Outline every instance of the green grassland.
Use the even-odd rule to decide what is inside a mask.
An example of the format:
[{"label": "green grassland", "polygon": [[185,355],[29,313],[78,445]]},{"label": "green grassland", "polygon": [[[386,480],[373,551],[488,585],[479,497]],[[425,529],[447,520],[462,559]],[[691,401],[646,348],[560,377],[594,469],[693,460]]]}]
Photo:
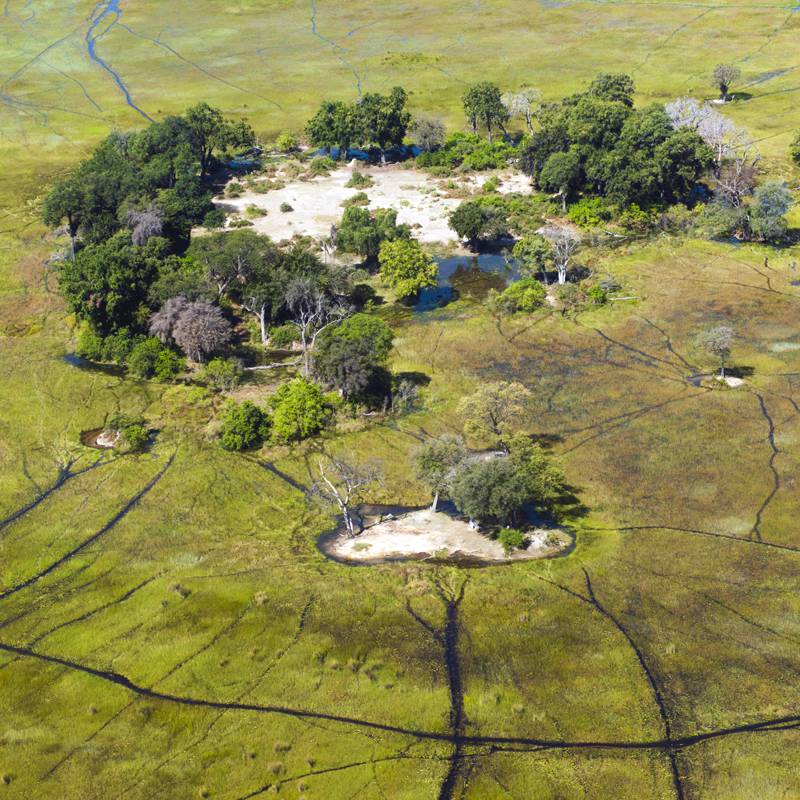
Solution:
[{"label": "green grassland", "polygon": [[[89,59],[86,44],[94,3],[8,0],[0,17],[0,570],[0,798],[242,798],[278,794],[292,798],[671,798],[777,800],[800,796],[799,671],[800,351],[796,349],[800,289],[792,284],[800,252],[664,238],[585,256],[620,280],[630,300],[568,318],[499,322],[467,300],[419,316],[390,312],[397,336],[391,367],[430,375],[422,409],[391,424],[376,424],[301,447],[247,456],[224,453],[206,433],[211,401],[188,390],[77,369],[65,362],[71,328],[45,260],[56,244],[38,221],[38,204],[48,185],[109,131],[144,124],[108,71]],[[785,172],[789,135],[797,126],[799,13],[782,3],[448,2],[316,3],[316,15],[306,2],[123,1],[117,23],[107,16],[96,46],[141,109],[155,118],[203,99],[249,118],[264,137],[300,126],[320,99],[403,84],[410,89],[413,109],[439,113],[457,127],[463,83],[484,77],[509,87],[531,82],[553,98],[580,87],[600,70],[632,72],[642,101],[708,93],[706,75],[717,61],[737,60],[748,95],[726,111],[758,138],[770,169]],[[410,455],[423,435],[457,429],[457,400],[482,381],[514,378],[529,386],[537,399],[531,430],[548,441],[586,510],[570,518],[578,543],[568,558],[483,569],[406,565],[352,568],[326,561],[314,545],[333,519],[304,496],[316,449],[362,454],[383,462],[386,479],[374,502],[424,503],[428,497],[411,478]],[[116,457],[79,446],[79,435],[117,409],[145,414],[161,428],[156,445],[144,455]],[[725,319],[737,327],[734,364],[753,369],[744,388],[712,390],[687,379],[713,365],[692,345],[697,330]]]}]

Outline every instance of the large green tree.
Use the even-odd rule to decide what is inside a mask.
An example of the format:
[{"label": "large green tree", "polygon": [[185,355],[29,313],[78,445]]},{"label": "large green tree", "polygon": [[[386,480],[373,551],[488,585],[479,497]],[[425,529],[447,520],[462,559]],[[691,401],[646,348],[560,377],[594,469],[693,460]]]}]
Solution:
[{"label": "large green tree", "polygon": [[202,102],[188,109],[185,114],[185,119],[191,132],[194,148],[199,159],[201,174],[205,175],[213,168],[217,154],[255,145],[256,141],[254,132],[246,120],[233,120],[226,118],[220,110]]},{"label": "large green tree", "polygon": [[128,232],[119,232],[102,244],[90,244],[78,252],[75,259],[62,262],[59,267],[59,287],[70,308],[78,318],[87,320],[101,333],[106,334],[123,327],[140,328],[149,314],[148,293],[163,254],[164,241],[153,239],[144,247],[135,247]]},{"label": "large green tree", "polygon": [[501,457],[492,459],[469,462],[457,472],[450,485],[450,495],[457,508],[474,522],[482,523],[493,522],[504,524],[514,520],[522,506],[530,499],[528,486],[524,476],[518,473],[514,465],[509,459]]},{"label": "large green tree", "polygon": [[387,240],[381,244],[378,258],[381,276],[384,282],[391,286],[401,300],[416,296],[422,288],[435,286],[437,282],[438,268],[437,262],[427,254],[415,239],[398,239],[393,241]]},{"label": "large green tree", "polygon": [[406,110],[407,94],[401,87],[394,87],[388,95],[373,93],[365,94],[357,104],[357,110],[360,144],[365,149],[378,148],[381,155],[381,161],[385,162],[385,152],[388,148],[401,146],[411,121],[411,114]]},{"label": "large green tree", "polygon": [[493,129],[495,125],[503,129],[505,123],[509,117],[509,112],[502,100],[502,94],[497,86],[489,82],[481,82],[469,87],[463,95],[463,104],[465,113],[474,133],[478,132],[479,126],[485,126],[490,144],[493,137]]},{"label": "large green tree", "polygon": [[467,455],[467,451],[463,439],[459,436],[445,433],[424,443],[414,455],[414,468],[417,478],[429,488],[433,495],[431,510],[436,511],[440,495],[446,495],[454,477],[457,469],[464,461]]}]

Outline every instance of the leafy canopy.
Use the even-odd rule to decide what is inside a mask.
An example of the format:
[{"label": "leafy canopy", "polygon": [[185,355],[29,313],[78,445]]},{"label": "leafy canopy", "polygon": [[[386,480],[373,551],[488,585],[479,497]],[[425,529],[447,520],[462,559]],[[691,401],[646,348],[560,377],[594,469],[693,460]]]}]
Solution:
[{"label": "leafy canopy", "polygon": [[396,293],[399,298],[403,299],[415,296],[423,288],[437,285],[438,265],[422,248],[416,240],[408,239],[398,239],[393,241],[386,240],[381,244],[378,258],[382,278]]}]

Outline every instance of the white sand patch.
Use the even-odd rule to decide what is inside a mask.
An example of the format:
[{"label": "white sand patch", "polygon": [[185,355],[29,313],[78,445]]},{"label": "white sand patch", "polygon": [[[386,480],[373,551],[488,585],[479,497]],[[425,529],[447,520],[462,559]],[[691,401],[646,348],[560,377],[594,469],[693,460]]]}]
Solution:
[{"label": "white sand patch", "polygon": [[740,387],[745,384],[744,380],[740,378],[731,376],[725,376],[724,378],[717,376],[717,380],[724,383],[731,388],[736,388]]},{"label": "white sand patch", "polygon": [[102,448],[111,449],[117,445],[121,437],[119,431],[107,430],[104,431],[97,437],[96,442],[97,446]]},{"label": "white sand patch", "polygon": [[569,545],[570,539],[564,532],[553,529],[537,529],[529,532],[530,546],[525,550],[515,550],[508,556],[501,545],[474,529],[465,521],[454,518],[446,514],[425,509],[382,521],[370,527],[354,538],[342,535],[326,543],[323,549],[333,557],[357,563],[366,563],[390,560],[437,558],[442,559],[471,559],[500,562],[536,559],[555,555]]},{"label": "white sand patch", "polygon": [[[411,225],[414,237],[423,242],[457,243],[457,237],[448,224],[448,216],[462,201],[439,196],[436,182],[425,174],[416,170],[393,167],[358,167],[359,171],[373,179],[374,186],[364,189],[352,189],[346,187],[354,168],[348,165],[332,172],[326,176],[307,181],[293,181],[281,189],[272,190],[265,194],[246,191],[239,198],[214,201],[243,213],[248,206],[255,206],[266,212],[266,216],[254,219],[252,230],[268,235],[275,241],[289,239],[296,235],[320,237],[329,235],[332,225],[338,224],[344,211],[341,203],[361,191],[369,197],[369,209],[394,208],[398,213],[398,222]],[[280,205],[287,202],[293,208],[293,212],[281,212]]]},{"label": "white sand patch", "polygon": [[[398,212],[398,222],[412,226],[412,235],[423,243],[455,243],[459,240],[448,224],[448,216],[463,200],[447,197],[441,189],[442,182],[418,170],[399,166],[374,166],[349,164],[338,169],[326,176],[307,181],[294,180],[281,189],[270,190],[266,195],[246,190],[240,197],[214,200],[219,205],[234,209],[243,216],[247,206],[254,206],[266,212],[266,216],[253,219],[253,230],[267,235],[276,241],[283,241],[297,235],[320,237],[329,235],[332,224],[339,224],[343,211],[342,202],[362,191],[369,197],[369,209],[392,208]],[[527,176],[509,171],[500,175],[502,182],[498,191],[505,193],[516,192],[528,194],[532,191]],[[354,169],[372,178],[374,186],[363,189],[346,188]],[[477,189],[488,176],[471,176],[465,183]],[[279,209],[284,202],[293,207],[293,212],[283,212]]]}]

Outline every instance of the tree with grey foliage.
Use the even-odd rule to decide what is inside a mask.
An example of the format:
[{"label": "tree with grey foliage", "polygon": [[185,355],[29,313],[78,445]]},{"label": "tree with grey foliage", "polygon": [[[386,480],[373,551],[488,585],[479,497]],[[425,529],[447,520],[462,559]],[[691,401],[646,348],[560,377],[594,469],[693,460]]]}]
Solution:
[{"label": "tree with grey foliage", "polygon": [[510,119],[520,118],[524,121],[528,132],[533,132],[533,123],[541,105],[541,93],[538,89],[531,87],[524,87],[516,92],[507,92],[502,95],[501,100],[506,109]]},{"label": "tree with grey foliage", "polygon": [[322,501],[336,506],[341,513],[347,534],[351,538],[356,536],[356,524],[357,508],[365,499],[365,494],[379,479],[379,471],[375,465],[356,466],[348,461],[331,457],[327,459],[320,458],[317,462],[317,478],[312,487],[312,495]]},{"label": "tree with grey foliage", "polygon": [[714,109],[707,103],[700,103],[692,97],[681,97],[666,105],[665,109],[675,129],[688,128],[698,133],[714,153],[715,161],[719,166],[735,144],[745,136],[744,132],[737,128],[732,121]]},{"label": "tree with grey foliage", "polygon": [[436,512],[440,495],[447,494],[451,483],[457,469],[464,461],[467,455],[466,444],[461,436],[445,433],[424,443],[416,452],[414,458],[414,469],[417,478],[427,486],[434,495],[431,510]]},{"label": "tree with grey foliage", "polygon": [[422,150],[428,152],[438,149],[443,144],[445,133],[445,126],[440,120],[424,117],[420,117],[415,119],[410,130],[410,134],[415,144]]},{"label": "tree with grey foliage", "polygon": [[175,327],[181,315],[190,302],[183,296],[177,296],[167,300],[158,311],[151,316],[149,330],[150,335],[157,337],[163,344],[169,344],[174,342],[173,333]]},{"label": "tree with grey foliage", "polygon": [[768,242],[775,242],[784,237],[789,227],[785,216],[792,206],[794,201],[791,193],[783,182],[777,181],[770,181],[756,189],[754,202],[750,210],[750,224],[753,235],[760,240]]},{"label": "tree with grey foliage", "polygon": [[164,229],[163,213],[156,206],[152,205],[143,210],[135,209],[129,210],[125,216],[125,222],[132,232],[131,236],[133,244],[137,246],[143,246],[153,237],[161,236]]},{"label": "tree with grey foliage", "polygon": [[199,300],[189,303],[185,298],[179,297],[170,299],[151,319],[150,333],[165,342],[174,342],[193,361],[202,362],[205,357],[230,341],[232,334],[231,325],[224,317],[220,309],[206,300]]},{"label": "tree with grey foliage", "polygon": [[569,228],[561,226],[553,225],[543,228],[538,231],[549,243],[551,247],[553,261],[558,277],[558,284],[563,285],[566,281],[567,274],[573,258],[580,248],[581,238]]},{"label": "tree with grey foliage", "polygon": [[720,364],[720,378],[725,379],[725,366],[730,356],[731,348],[734,336],[733,330],[728,326],[716,326],[705,331],[699,335],[698,342],[708,353],[718,359]]},{"label": "tree with grey foliage", "polygon": [[712,74],[712,84],[720,90],[720,100],[727,103],[731,86],[741,77],[741,70],[733,64],[718,64],[715,68]]},{"label": "tree with grey foliage", "polygon": [[470,86],[463,96],[463,104],[466,115],[470,123],[473,133],[477,134],[480,124],[486,128],[489,143],[492,144],[492,136],[493,126],[496,125],[505,131],[504,124],[508,119],[508,112],[502,101],[501,92],[497,86],[489,82],[483,82]]},{"label": "tree with grey foliage", "polygon": [[303,357],[303,376],[307,378],[311,375],[311,355],[318,336],[324,330],[345,318],[351,313],[352,309],[338,299],[330,296],[315,279],[308,277],[301,277],[294,280],[288,285],[284,295],[284,305],[288,309],[299,335]]}]

